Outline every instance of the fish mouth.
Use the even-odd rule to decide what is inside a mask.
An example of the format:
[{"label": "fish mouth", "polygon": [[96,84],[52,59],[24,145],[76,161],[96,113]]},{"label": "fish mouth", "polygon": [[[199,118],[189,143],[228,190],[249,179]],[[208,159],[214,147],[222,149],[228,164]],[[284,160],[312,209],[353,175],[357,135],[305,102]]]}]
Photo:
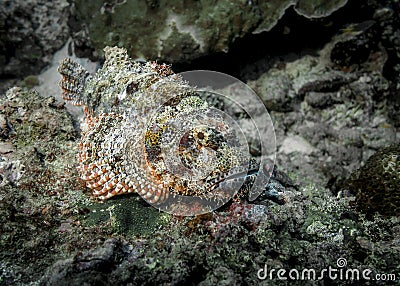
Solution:
[{"label": "fish mouth", "polygon": [[213,183],[210,187],[211,191],[216,189],[222,184],[227,183],[231,181],[235,181],[237,183],[242,182],[242,185],[245,184],[246,179],[250,178],[251,176],[255,176],[259,174],[259,169],[260,168],[256,167],[249,168],[251,169],[235,172],[235,173],[225,177]]}]

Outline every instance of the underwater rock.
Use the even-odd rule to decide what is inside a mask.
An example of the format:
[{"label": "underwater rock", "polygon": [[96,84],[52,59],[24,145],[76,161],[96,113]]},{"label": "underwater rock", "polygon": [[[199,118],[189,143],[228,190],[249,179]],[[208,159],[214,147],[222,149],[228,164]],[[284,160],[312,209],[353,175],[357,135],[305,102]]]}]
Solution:
[{"label": "underwater rock", "polygon": [[27,75],[36,74],[49,63],[52,53],[62,47],[66,41],[69,35],[68,21],[69,5],[66,0],[47,1],[42,0],[16,1],[4,0],[0,6],[0,76],[9,78],[16,77],[20,78]]},{"label": "underwater rock", "polygon": [[0,157],[0,187],[3,187],[8,184],[17,184],[19,180],[23,175],[25,166],[19,160],[11,161],[4,157]]},{"label": "underwater rock", "polygon": [[328,1],[322,0],[314,1],[304,0],[300,0],[295,7],[295,10],[300,14],[307,17],[313,18],[317,18],[326,17],[328,16],[333,12],[337,10],[347,4],[348,0],[340,0]]},{"label": "underwater rock", "polygon": [[378,44],[376,34],[377,33],[376,22],[372,20],[350,25],[343,29],[343,33],[332,49],[330,57],[332,62],[340,66],[348,67],[354,64],[360,64],[366,61],[372,52],[378,50]]},{"label": "underwater rock", "polygon": [[107,240],[102,247],[78,254],[73,258],[58,261],[51,267],[47,270],[45,275],[41,278],[41,285],[81,285],[85,284],[96,285],[108,285],[107,281],[107,277],[111,271],[115,268],[116,264],[129,253],[126,243],[114,238]]},{"label": "underwater rock", "polygon": [[[286,167],[286,171],[300,173],[306,178],[313,173],[312,182],[324,184],[336,193],[340,184],[352,172],[359,166],[359,162],[367,160],[378,148],[396,142],[396,135],[397,129],[390,119],[393,106],[385,100],[390,95],[397,96],[391,89],[391,84],[382,74],[382,68],[386,60],[384,51],[376,52],[374,59],[358,64],[356,70],[345,70],[332,63],[330,57],[337,41],[335,36],[317,55],[304,55],[295,60],[291,58],[287,60],[272,59],[271,67],[256,79],[247,82],[257,93],[270,111],[274,122],[278,145],[277,165]],[[297,140],[297,145],[309,148],[287,148],[290,143],[296,143],[292,138],[304,138],[306,145]]]},{"label": "underwater rock", "polygon": [[[71,117],[63,108],[56,105],[54,97],[45,98],[41,98],[37,91],[24,89],[17,87],[8,90],[6,94],[0,97],[0,115],[7,123],[7,127],[8,133],[6,138],[6,142],[10,142],[16,145],[18,151],[22,151],[25,146],[34,145],[42,140],[47,140],[55,134],[62,140],[68,141],[74,139],[76,135],[76,131],[73,126]],[[36,146],[39,148],[45,147],[39,145]]]},{"label": "underwater rock", "polygon": [[325,108],[331,106],[336,103],[343,103],[343,99],[340,98],[337,93],[331,92],[333,93],[325,92],[308,92],[306,96],[305,95],[305,100],[311,107],[316,108],[324,109]]},{"label": "underwater rock", "polygon": [[383,68],[383,75],[393,82],[391,87],[393,91],[387,98],[388,100],[389,117],[392,119],[392,123],[396,126],[400,126],[400,96],[398,96],[400,89],[400,21],[400,16],[398,12],[400,8],[400,3],[397,1],[392,0],[384,3],[386,4],[376,5],[379,7],[374,14],[374,19],[379,22],[379,35],[381,35],[381,42],[387,53],[387,60]]},{"label": "underwater rock", "polygon": [[347,181],[343,184],[342,190],[348,190],[356,196],[355,205],[357,209],[365,213],[370,217],[376,213],[389,216],[400,216],[400,145],[396,144],[379,150],[366,161],[365,165],[353,173]]},{"label": "underwater rock", "polygon": [[5,94],[0,95],[0,116],[7,124],[7,132],[5,137],[0,137],[0,194],[0,222],[1,226],[0,255],[0,284],[12,285],[17,284],[26,284],[42,275],[54,257],[57,248],[56,244],[62,242],[55,234],[61,220],[65,220],[68,215],[65,211],[78,202],[76,198],[82,194],[75,190],[79,184],[74,165],[76,151],[74,147],[77,133],[74,128],[72,119],[63,106],[56,106],[52,97],[46,98],[42,97],[35,91],[16,87],[11,89]]},{"label": "underwater rock", "polygon": [[101,0],[91,1],[74,0],[75,12],[70,21],[73,25],[76,54],[82,53],[88,56],[91,52],[91,48],[95,49],[97,59],[103,55],[102,49],[106,46],[122,46],[127,48],[129,55],[134,59],[158,59],[169,62],[186,62],[211,53],[228,51],[231,44],[238,39],[250,34],[271,30],[289,7],[293,7],[297,13],[309,18],[315,18],[326,17],[346,4],[347,0],[326,1],[294,0],[258,2],[254,1],[175,1],[171,2],[157,1],[109,1],[105,2]]},{"label": "underwater rock", "polygon": [[[73,285],[130,285],[161,285],[176,284],[185,285],[192,283],[203,285],[229,283],[239,285],[253,285],[258,271],[267,263],[269,267],[294,269],[335,267],[338,257],[345,257],[351,267],[370,268],[379,273],[395,273],[399,263],[399,250],[396,246],[400,237],[398,218],[364,221],[361,215],[348,208],[348,200],[335,198],[326,188],[310,185],[298,187],[283,173],[275,171],[270,188],[286,187],[283,196],[286,204],[251,204],[237,202],[202,217],[172,217],[165,219],[156,215],[157,210],[140,208],[141,198],[130,196],[131,203],[125,203],[125,197],[119,197],[102,204],[93,204],[82,191],[83,186],[78,183],[78,175],[75,171],[76,136],[71,119],[64,108],[55,106],[53,100],[40,98],[37,93],[16,88],[0,99],[0,112],[11,125],[10,140],[17,147],[14,156],[28,167],[18,187],[10,184],[0,189],[0,221],[1,229],[0,276],[4,284]],[[106,223],[91,221],[94,209],[98,210],[97,215],[111,218]],[[121,208],[102,211],[98,208],[108,208],[112,203],[121,204]],[[40,124],[44,132],[39,134],[34,133],[36,124]],[[358,136],[350,133],[343,136],[350,139]]]},{"label": "underwater rock", "polygon": [[189,284],[204,285],[248,285],[257,284],[257,271],[267,264],[269,268],[298,269],[324,269],[330,266],[335,266],[338,258],[345,258],[349,266],[368,268],[379,273],[396,273],[399,260],[399,250],[397,246],[399,236],[398,219],[366,221],[346,206],[348,201],[331,196],[328,190],[310,185],[287,196],[287,204],[281,206],[273,205],[268,206],[237,203],[231,204],[228,208],[196,217],[174,218],[166,225],[148,236],[115,238],[108,239],[101,245],[73,253],[52,263],[40,280],[41,285],[58,285],[63,282],[68,285],[85,284],[94,284],[100,281],[106,285],[114,284],[119,285],[185,285]]},{"label": "underwater rock", "polygon": [[296,103],[299,104],[299,99],[297,98],[292,86],[292,82],[288,76],[282,75],[279,71],[271,70],[270,72],[261,76],[260,78],[253,82],[248,83],[260,96],[266,106],[270,110],[285,112],[292,111],[295,109]]},{"label": "underwater rock", "polygon": [[0,114],[0,137],[1,139],[5,139],[8,138],[9,132],[10,132],[10,128],[8,124],[7,119],[3,114]]}]

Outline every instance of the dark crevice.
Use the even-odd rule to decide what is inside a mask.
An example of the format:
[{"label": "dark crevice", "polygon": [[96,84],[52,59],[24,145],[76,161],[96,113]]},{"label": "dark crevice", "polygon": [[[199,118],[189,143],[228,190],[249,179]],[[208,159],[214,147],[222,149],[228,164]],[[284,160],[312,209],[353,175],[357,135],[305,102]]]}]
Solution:
[{"label": "dark crevice", "polygon": [[282,60],[288,61],[293,60],[308,54],[316,54],[324,45],[330,41],[332,37],[348,24],[361,22],[371,18],[373,11],[371,7],[367,7],[361,0],[348,1],[350,2],[345,6],[328,17],[317,19],[310,19],[297,14],[293,7],[287,9],[285,14],[271,31],[248,35],[234,42],[227,53],[220,52],[198,58],[188,63],[173,63],[173,68],[175,72],[180,72],[199,69],[219,71],[230,75],[245,81],[255,79],[261,74],[267,71],[274,62]]}]

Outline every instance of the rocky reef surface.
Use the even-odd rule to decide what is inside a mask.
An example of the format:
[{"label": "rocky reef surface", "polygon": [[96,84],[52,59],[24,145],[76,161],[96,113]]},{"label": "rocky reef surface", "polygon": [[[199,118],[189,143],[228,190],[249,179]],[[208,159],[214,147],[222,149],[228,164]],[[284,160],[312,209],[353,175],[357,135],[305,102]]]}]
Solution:
[{"label": "rocky reef surface", "polygon": [[68,21],[69,5],[67,1],[63,0],[50,1],[40,0],[18,1],[3,0],[0,6],[0,76],[3,78],[19,78],[33,74],[37,74],[50,63],[52,54],[63,46],[69,37],[69,28],[67,22]]},{"label": "rocky reef surface", "polygon": [[[121,196],[101,204],[92,200],[76,172],[76,159],[78,134],[73,127],[73,121],[62,105],[56,105],[52,97],[43,100],[36,92],[15,88],[2,95],[0,106],[2,121],[1,165],[2,177],[0,192],[2,229],[1,234],[1,282],[7,284],[26,284],[35,281],[41,285],[114,284],[118,285],[183,284],[192,283],[201,285],[262,284],[270,281],[257,279],[257,272],[267,264],[269,268],[297,269],[312,268],[318,271],[329,266],[336,267],[338,258],[345,258],[349,267],[363,270],[371,268],[372,273],[398,273],[400,232],[398,216],[382,216],[378,214],[370,218],[350,206],[355,197],[351,195],[334,196],[328,189],[313,181],[313,177],[305,175],[300,186],[282,184],[282,175],[276,174],[270,184],[278,183],[285,204],[277,204],[268,200],[262,200],[255,203],[233,202],[215,212],[195,217],[177,217],[162,213],[147,204],[138,196]],[[351,282],[339,281],[340,286]],[[322,281],[331,282],[327,276]],[[291,172],[295,178],[299,173]]]},{"label": "rocky reef surface", "polygon": [[[0,284],[9,285],[241,285],[282,285],[275,272],[273,280],[256,277],[261,269],[298,269],[315,269],[317,274],[327,268],[369,270],[370,277],[380,274],[395,274],[397,281],[381,281],[381,285],[400,283],[399,171],[399,94],[400,78],[399,5],[396,0],[383,3],[365,0],[361,21],[347,20],[323,46],[296,54],[269,54],[242,67],[241,78],[259,94],[269,111],[274,123],[277,139],[277,171],[268,185],[283,198],[278,203],[263,196],[255,202],[234,201],[211,213],[194,217],[178,217],[160,212],[147,204],[137,195],[118,196],[103,203],[96,202],[79,177],[76,158],[80,136],[79,119],[70,114],[63,103],[35,91],[38,78],[20,76],[19,86],[0,94]],[[356,1],[338,2],[331,7],[321,5],[307,8],[306,1],[281,1],[282,6],[308,16],[327,16],[326,11],[339,10]],[[112,21],[115,10],[128,5],[123,1],[115,1],[91,10],[105,21]],[[324,285],[354,285],[351,279],[331,279],[326,275],[320,281],[310,281]],[[94,46],[91,41],[81,40],[82,54],[100,49],[101,40]],[[146,0],[146,9],[137,13],[156,11],[166,3]],[[252,33],[258,29],[271,29],[268,23],[252,26],[245,33]],[[75,9],[82,9],[84,2],[75,1]],[[291,280],[293,285],[302,285],[307,281]],[[242,22],[225,26],[234,30]],[[79,50],[77,40],[79,35],[74,34],[75,48]],[[252,1],[243,2],[244,7],[251,7]],[[179,29],[177,21],[169,27]],[[93,22],[87,31],[97,28]],[[209,46],[203,53],[215,51]],[[378,281],[363,281],[372,285]],[[237,34],[229,40],[244,36]],[[222,50],[230,45],[225,41]],[[178,46],[183,44],[174,38]],[[324,12],[317,9],[325,6]]]},{"label": "rocky reef surface", "polygon": [[311,18],[324,18],[345,5],[348,0],[324,1],[292,0],[278,1],[176,1],[172,2],[164,1],[79,1],[74,1],[75,7],[74,12],[71,16],[75,21],[77,30],[74,34],[74,40],[78,51],[83,52],[89,48],[95,50],[96,55],[102,55],[104,46],[120,45],[128,49],[132,58],[147,59],[159,59],[163,61],[176,62],[193,60],[203,55],[218,52],[227,52],[231,44],[237,40],[247,35],[271,30],[289,7],[293,7],[297,14]]}]

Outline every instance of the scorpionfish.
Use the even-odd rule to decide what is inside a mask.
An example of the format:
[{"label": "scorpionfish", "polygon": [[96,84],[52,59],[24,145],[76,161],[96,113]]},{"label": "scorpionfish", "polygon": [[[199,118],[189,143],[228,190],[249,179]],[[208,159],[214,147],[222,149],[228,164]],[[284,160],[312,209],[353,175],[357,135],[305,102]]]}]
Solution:
[{"label": "scorpionfish", "polygon": [[125,49],[116,47],[105,47],[105,63],[95,74],[91,74],[79,64],[68,58],[64,59],[57,70],[62,76],[60,83],[63,99],[75,105],[83,106],[85,114],[85,127],[82,132],[78,155],[80,176],[95,197],[104,200],[120,194],[131,193],[138,193],[147,201],[154,204],[161,204],[170,197],[175,195],[199,197],[209,200],[222,200],[226,197],[231,197],[229,188],[221,188],[222,183],[229,177],[246,172],[249,166],[248,158],[240,143],[235,141],[235,130],[218,113],[214,113],[212,109],[195,88],[172,71],[168,65],[154,62],[136,62],[130,59]]}]

